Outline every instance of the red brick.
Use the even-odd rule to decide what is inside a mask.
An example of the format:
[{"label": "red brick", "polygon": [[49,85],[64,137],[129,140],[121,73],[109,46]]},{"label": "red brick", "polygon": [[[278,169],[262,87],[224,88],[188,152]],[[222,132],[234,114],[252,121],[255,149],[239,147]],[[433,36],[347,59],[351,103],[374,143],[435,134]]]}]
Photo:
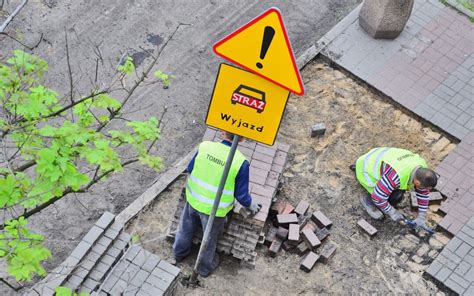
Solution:
[{"label": "red brick", "polygon": [[329,229],[332,225],[332,222],[320,211],[315,211],[312,216],[312,220],[315,222],[318,227],[322,228],[324,227]]},{"label": "red brick", "polygon": [[360,219],[357,223],[359,227],[372,237],[373,236],[377,233],[377,229],[370,224],[365,220],[364,219]]},{"label": "red brick", "polygon": [[327,264],[331,257],[332,259],[333,255],[334,257],[337,247],[331,244],[325,244],[322,248],[320,252],[320,261],[325,264]]},{"label": "red brick", "polygon": [[[307,222],[302,228],[302,230],[306,229],[310,229],[313,233],[314,232],[316,231],[318,227],[316,225],[313,221],[307,221]],[[301,229],[301,224],[300,227]]]},{"label": "red brick", "polygon": [[300,229],[298,224],[290,224],[289,226],[288,239],[289,241],[298,242],[300,239],[299,231]]},{"label": "red brick", "polygon": [[278,215],[277,216],[277,222],[281,225],[289,224],[292,223],[296,223],[298,222],[296,214],[280,214]]},{"label": "red brick", "polygon": [[281,214],[289,214],[293,212],[295,208],[288,202],[287,203],[286,201],[285,206],[282,211]]},{"label": "red brick", "polygon": [[303,234],[303,238],[311,249],[313,249],[321,244],[321,243],[317,237],[314,232],[313,232],[309,229],[303,229],[302,234]]},{"label": "red brick", "polygon": [[275,258],[280,249],[282,244],[282,241],[278,239],[275,239],[270,246],[268,250],[269,256],[274,258],[274,256]]},{"label": "red brick", "polygon": [[277,188],[280,182],[280,174],[272,171],[270,171],[267,178],[266,177],[266,182],[265,184],[275,188]]},{"label": "red brick", "polygon": [[310,205],[309,204],[307,201],[301,200],[296,207],[294,211],[296,214],[301,215],[305,215]]},{"label": "red brick", "polygon": [[279,227],[277,231],[276,235],[279,239],[283,240],[283,241],[287,239],[289,230],[282,227]]},{"label": "red brick", "polygon": [[310,272],[316,263],[319,258],[319,255],[313,252],[309,252],[303,260],[300,266],[300,269],[306,272]]}]

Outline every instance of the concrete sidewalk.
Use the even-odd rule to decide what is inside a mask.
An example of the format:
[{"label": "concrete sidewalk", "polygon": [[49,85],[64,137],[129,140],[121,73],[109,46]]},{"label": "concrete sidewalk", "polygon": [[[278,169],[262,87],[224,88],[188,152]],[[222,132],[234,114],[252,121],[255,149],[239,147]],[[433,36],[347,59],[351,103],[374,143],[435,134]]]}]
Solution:
[{"label": "concrete sidewalk", "polygon": [[454,240],[463,242],[452,246],[452,252],[446,251],[434,261],[427,272],[459,294],[472,292],[474,288],[474,281],[472,277],[474,273],[474,232],[471,231],[474,214],[474,31],[474,26],[465,15],[434,0],[425,1],[417,0],[407,25],[399,37],[394,40],[373,40],[358,24],[359,6],[319,41],[316,46],[327,58],[382,92],[404,107],[462,141],[455,150],[447,156],[436,169],[441,176],[437,189],[447,197],[440,210],[446,214],[439,226],[456,236]]}]

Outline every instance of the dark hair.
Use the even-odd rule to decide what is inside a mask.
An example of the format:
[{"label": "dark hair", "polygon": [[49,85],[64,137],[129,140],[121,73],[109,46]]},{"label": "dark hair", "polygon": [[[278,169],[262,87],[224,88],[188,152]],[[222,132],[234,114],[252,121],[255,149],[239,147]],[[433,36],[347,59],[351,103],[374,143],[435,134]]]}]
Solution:
[{"label": "dark hair", "polygon": [[236,135],[227,131],[224,131],[225,137],[231,141],[233,141],[233,140],[235,136]]},{"label": "dark hair", "polygon": [[437,184],[437,176],[435,172],[433,170],[425,168],[418,168],[416,171],[415,175],[416,179],[420,182],[420,185],[424,188],[429,187],[434,188]]}]

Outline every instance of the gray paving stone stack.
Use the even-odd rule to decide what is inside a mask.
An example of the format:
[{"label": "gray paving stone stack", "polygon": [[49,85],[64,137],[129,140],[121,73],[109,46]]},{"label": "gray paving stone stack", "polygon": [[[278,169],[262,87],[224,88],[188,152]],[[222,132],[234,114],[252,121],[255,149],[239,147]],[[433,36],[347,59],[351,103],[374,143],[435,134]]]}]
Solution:
[{"label": "gray paving stone stack", "polygon": [[[289,145],[277,142],[272,147],[251,141],[246,141],[239,144],[238,148],[247,158],[250,162],[250,182],[249,187],[252,197],[262,204],[262,209],[256,216],[244,218],[246,217],[240,213],[242,207],[237,201],[234,207],[232,214],[226,226],[224,233],[218,243],[217,251],[232,255],[234,257],[241,260],[241,263],[251,268],[255,266],[257,244],[262,241],[262,233],[264,224],[268,216],[271,204],[277,193],[284,166],[286,163]],[[169,238],[174,240],[174,234],[177,230],[181,213],[185,203],[184,189],[178,203],[170,228],[170,233]],[[213,129],[207,129],[203,139],[221,142],[220,133]],[[194,241],[195,243],[199,243],[202,236],[202,232],[197,232]]]},{"label": "gray paving stone stack", "polygon": [[105,212],[80,242],[67,259],[40,282],[35,285],[26,295],[54,295],[55,288],[59,286],[64,286],[78,292],[91,292],[95,290],[110,271],[112,267],[120,258],[130,243],[130,235],[123,232],[123,224],[114,221],[115,215],[109,212]]},{"label": "gray paving stone stack", "polygon": [[126,253],[114,267],[111,272],[96,291],[92,295],[100,296],[113,295],[148,295],[152,296],[159,295],[173,295],[175,291],[180,271],[178,267],[172,265],[158,256],[149,252],[138,245],[134,245],[128,249]]},{"label": "gray paving stone stack", "polygon": [[474,295],[474,217],[472,217],[461,229],[457,234],[446,246],[438,256],[428,268],[426,272],[440,282],[455,292],[461,295]]}]

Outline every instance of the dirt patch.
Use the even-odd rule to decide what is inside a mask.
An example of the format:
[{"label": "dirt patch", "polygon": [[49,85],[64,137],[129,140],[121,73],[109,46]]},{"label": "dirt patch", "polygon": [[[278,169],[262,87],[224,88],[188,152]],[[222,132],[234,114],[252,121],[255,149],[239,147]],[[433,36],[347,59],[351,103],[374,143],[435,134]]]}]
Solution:
[{"label": "dirt patch", "polygon": [[[311,204],[310,210],[320,209],[334,222],[329,239],[338,247],[335,257],[327,265],[317,264],[311,273],[307,274],[298,269],[302,259],[298,255],[282,252],[275,258],[266,257],[267,247],[259,247],[255,270],[240,267],[239,262],[228,256],[221,256],[222,263],[216,272],[203,281],[203,287],[195,289],[178,286],[178,294],[202,295],[212,293],[223,295],[259,295],[266,294],[289,295],[301,294],[312,295],[318,293],[347,294],[354,291],[358,294],[387,292],[391,294],[430,294],[441,293],[432,282],[422,277],[423,271],[436,256],[446,240],[443,234],[437,233],[434,238],[414,236],[409,229],[386,220],[381,222],[370,221],[379,230],[378,235],[371,240],[357,229],[356,223],[361,217],[371,221],[359,205],[359,198],[364,192],[348,168],[361,154],[376,146],[392,146],[412,150],[425,158],[431,167],[435,167],[456,145],[433,128],[398,110],[384,99],[339,71],[332,68],[320,60],[316,60],[307,66],[302,73],[306,89],[306,96],[290,98],[282,124],[278,140],[291,145],[288,162],[283,175],[283,185],[278,197],[296,203],[303,198]],[[171,257],[171,244],[164,240],[180,192],[185,182],[184,175],[158,197],[152,206],[131,223],[128,230],[139,235],[145,248],[165,258]],[[324,136],[317,138],[310,138],[310,127],[317,122],[324,122],[328,130]],[[196,256],[192,256],[179,265],[185,274],[190,274]],[[439,216],[433,212],[438,206],[430,206],[428,221],[434,223],[439,221]],[[406,197],[401,208],[409,214],[409,201]]]}]

